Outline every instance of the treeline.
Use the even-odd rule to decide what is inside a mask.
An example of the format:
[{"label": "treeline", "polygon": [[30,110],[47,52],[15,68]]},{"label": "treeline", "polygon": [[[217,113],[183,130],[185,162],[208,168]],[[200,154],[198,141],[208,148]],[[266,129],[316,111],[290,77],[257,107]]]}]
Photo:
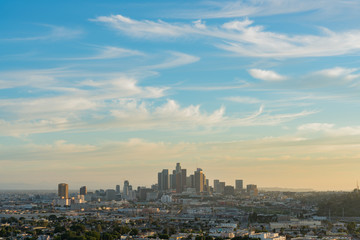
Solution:
[{"label": "treeline", "polygon": [[360,217],[360,191],[356,189],[353,192],[330,196],[326,199],[322,199],[322,200],[318,202],[318,212],[317,214],[321,216],[332,216],[343,217],[341,216],[350,217]]}]

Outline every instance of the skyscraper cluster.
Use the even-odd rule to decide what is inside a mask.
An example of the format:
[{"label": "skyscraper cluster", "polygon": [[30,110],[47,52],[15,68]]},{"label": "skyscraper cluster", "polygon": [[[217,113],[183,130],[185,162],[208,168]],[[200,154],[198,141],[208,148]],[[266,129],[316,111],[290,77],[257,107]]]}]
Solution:
[{"label": "skyscraper cluster", "polygon": [[109,201],[130,200],[152,201],[164,196],[164,202],[168,201],[165,196],[171,196],[172,193],[184,194],[219,195],[233,195],[244,194],[248,196],[257,196],[258,192],[257,186],[253,184],[249,184],[244,188],[243,180],[239,179],[235,180],[235,185],[226,185],[226,183],[216,179],[213,182],[213,187],[210,186],[209,181],[201,168],[197,168],[193,173],[188,176],[187,174],[187,170],[181,167],[180,163],[176,163],[175,168],[170,172],[167,168],[158,173],[158,184],[154,184],[150,188],[138,186],[135,190],[127,179],[125,180],[121,189],[121,185],[116,185],[115,189],[108,189],[106,190],[100,189],[93,192],[87,192],[87,187],[83,185],[80,189],[80,194],[69,199],[68,184],[64,183],[60,183],[58,186],[58,197],[57,205],[67,206],[74,203],[80,203],[86,201],[100,201],[105,200]]},{"label": "skyscraper cluster", "polygon": [[244,187],[243,180],[239,179],[235,180],[235,189],[234,187],[230,185],[226,185],[226,183],[221,181],[217,179],[215,181],[214,179],[214,184],[213,193],[218,194],[230,195],[239,194],[245,193],[251,196],[257,196],[258,194],[258,192],[257,185],[252,184],[248,184],[246,187],[246,190]]},{"label": "skyscraper cluster", "polygon": [[175,168],[170,175],[168,169],[164,169],[158,173],[158,190],[163,192],[170,191],[176,191],[176,193],[181,193],[185,191],[193,190],[197,192],[195,193],[209,192],[210,189],[209,182],[206,178],[201,168],[198,168],[194,173],[187,177],[187,169],[182,169],[180,163],[177,163]]},{"label": "skyscraper cluster", "polygon": [[213,187],[210,186],[209,181],[206,177],[202,169],[198,167],[192,175],[187,176],[187,169],[182,169],[180,163],[177,163],[174,170],[169,174],[169,169],[164,169],[158,173],[158,188],[159,192],[177,192],[175,193],[191,192],[199,194],[205,193],[222,194],[228,195],[241,194],[245,193],[252,196],[256,196],[258,193],[257,186],[252,184],[247,185],[245,190],[243,180],[239,179],[235,180],[235,187],[231,185],[226,185],[226,183],[221,181],[217,179],[213,181]]}]

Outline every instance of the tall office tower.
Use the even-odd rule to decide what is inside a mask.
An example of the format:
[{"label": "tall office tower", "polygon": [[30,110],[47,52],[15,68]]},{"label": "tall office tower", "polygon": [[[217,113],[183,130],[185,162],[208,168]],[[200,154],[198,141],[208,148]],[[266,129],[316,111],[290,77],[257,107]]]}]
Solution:
[{"label": "tall office tower", "polygon": [[173,170],[172,174],[170,178],[171,178],[171,189],[175,189],[177,193],[180,193],[181,191],[181,174],[180,176],[181,168],[180,163],[177,163],[175,169],[176,170]]},{"label": "tall office tower", "polygon": [[161,191],[163,189],[162,174],[161,172],[158,172],[158,185],[157,183],[158,187],[158,191]]},{"label": "tall office tower", "polygon": [[186,178],[187,180],[187,170],[185,169],[181,169],[181,177],[182,191],[184,191],[187,185]]},{"label": "tall office tower", "polygon": [[179,172],[177,172],[175,176],[176,176],[176,193],[181,193],[183,189],[182,188],[182,174],[180,170]]},{"label": "tall office tower", "polygon": [[224,194],[225,186],[225,182],[219,182],[218,189],[218,193],[223,194]]},{"label": "tall office tower", "polygon": [[174,181],[175,181],[174,177],[175,179],[174,175],[175,176],[174,174],[170,174],[169,177],[169,187],[170,189],[174,189],[176,187]]},{"label": "tall office tower", "polygon": [[177,163],[176,166],[176,173],[177,173],[181,171],[181,168],[180,163]]},{"label": "tall office tower", "polygon": [[237,192],[241,192],[243,189],[243,180],[235,180],[235,191]]},{"label": "tall office tower", "polygon": [[194,172],[195,188],[197,193],[200,193],[204,191],[204,176],[203,172],[201,168],[199,168]]},{"label": "tall office tower", "polygon": [[219,183],[220,181],[216,179],[215,181],[214,179],[214,193],[218,193],[219,189],[218,191],[219,187]]},{"label": "tall office tower", "polygon": [[203,175],[203,192],[207,192],[206,180],[206,176],[204,173]]},{"label": "tall office tower", "polygon": [[195,188],[195,178],[194,174],[193,174],[189,176],[190,178],[190,185],[191,183],[190,187],[192,188]]},{"label": "tall office tower", "polygon": [[191,181],[191,175],[187,177],[186,178],[186,184],[187,188],[192,188]]},{"label": "tall office tower", "polygon": [[165,191],[169,190],[170,184],[170,178],[168,169],[163,169],[161,173],[160,171],[158,174],[158,181],[159,191]]},{"label": "tall office tower", "polygon": [[121,190],[120,187],[120,185],[116,185],[116,194],[119,194]]},{"label": "tall office tower", "polygon": [[251,196],[257,196],[258,194],[258,192],[257,185],[252,184],[248,184],[247,187],[247,193]]},{"label": "tall office tower", "polygon": [[67,199],[69,198],[68,193],[68,184],[64,183],[60,183],[59,185],[58,183],[58,196],[61,198]]},{"label": "tall office tower", "polygon": [[170,180],[170,189],[176,189],[176,170],[173,170],[173,171],[172,175],[171,173],[169,178]]},{"label": "tall office tower", "polygon": [[113,189],[107,189],[105,192],[105,194],[106,200],[110,201],[115,200],[116,196],[116,191]]},{"label": "tall office tower", "polygon": [[[204,191],[210,193],[211,192],[209,183],[209,179],[205,179],[204,189]],[[205,178],[205,176],[203,177]]]},{"label": "tall office tower", "polygon": [[128,196],[129,194],[129,189],[130,191],[129,186],[129,182],[130,181],[126,180],[124,182],[123,190],[123,194],[124,196]]},{"label": "tall office tower", "polygon": [[87,195],[87,190],[86,186],[82,186],[80,189],[80,195]]}]

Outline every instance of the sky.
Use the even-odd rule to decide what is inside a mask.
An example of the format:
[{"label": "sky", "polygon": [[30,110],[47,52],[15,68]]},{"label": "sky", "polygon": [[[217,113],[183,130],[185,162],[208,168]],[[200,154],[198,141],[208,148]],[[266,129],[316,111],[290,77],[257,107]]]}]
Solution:
[{"label": "sky", "polygon": [[178,161],[190,174],[200,166],[211,183],[215,178],[234,186],[235,179],[243,179],[245,184],[256,184],[260,187],[309,188],[316,190],[353,190],[360,175],[360,57],[360,2],[356,0],[301,0],[177,1],[104,1],[86,0],[80,1],[16,0],[0,2],[0,189],[56,189],[59,182],[67,182],[71,190],[86,185],[89,189],[112,188],[128,179],[133,186],[149,186],[157,182],[157,173],[163,169],[174,169]]}]

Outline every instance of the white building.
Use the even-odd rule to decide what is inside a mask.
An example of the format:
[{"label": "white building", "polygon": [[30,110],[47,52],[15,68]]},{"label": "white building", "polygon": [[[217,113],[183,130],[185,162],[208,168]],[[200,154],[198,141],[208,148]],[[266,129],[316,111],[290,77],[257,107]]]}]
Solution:
[{"label": "white building", "polygon": [[161,198],[161,202],[164,203],[171,203],[172,201],[172,197],[169,195],[163,195]]},{"label": "white building", "polygon": [[58,205],[62,207],[66,206],[70,206],[71,200],[72,199],[64,198],[60,198],[55,200],[55,205]]},{"label": "white building", "polygon": [[259,233],[251,232],[249,235],[250,238],[260,238],[262,240],[286,240],[286,237],[284,236],[279,236],[279,234],[278,233],[264,232]]}]

